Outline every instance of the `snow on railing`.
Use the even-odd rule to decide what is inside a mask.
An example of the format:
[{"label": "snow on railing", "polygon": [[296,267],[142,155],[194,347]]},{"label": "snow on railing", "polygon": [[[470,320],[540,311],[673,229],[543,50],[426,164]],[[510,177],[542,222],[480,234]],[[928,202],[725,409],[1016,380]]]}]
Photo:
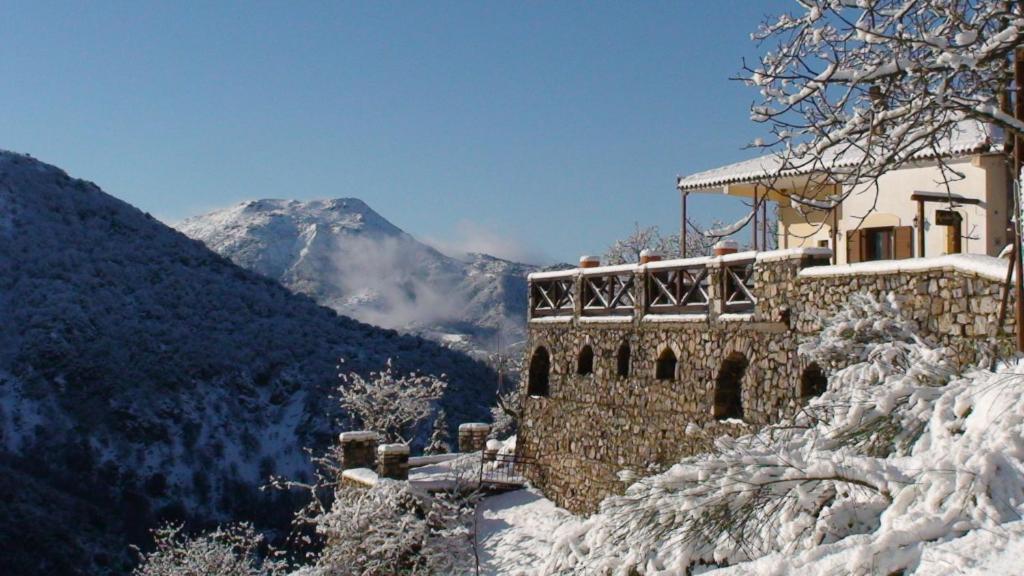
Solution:
[{"label": "snow on railing", "polygon": [[820,265],[833,254],[828,248],[811,247],[761,252],[749,251],[713,256],[609,266],[593,266],[594,260],[588,260],[589,266],[566,270],[529,274],[530,320],[558,321],[581,317],[594,321],[615,321],[638,317],[706,315],[713,311],[718,314],[745,314],[753,312],[758,301],[755,272],[759,263],[795,259],[808,260]]}]

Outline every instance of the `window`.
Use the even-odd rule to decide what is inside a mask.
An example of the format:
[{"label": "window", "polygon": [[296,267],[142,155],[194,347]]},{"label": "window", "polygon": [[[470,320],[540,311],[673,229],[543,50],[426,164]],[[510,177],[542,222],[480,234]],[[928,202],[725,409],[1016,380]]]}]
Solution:
[{"label": "window", "polygon": [[803,399],[819,396],[827,390],[828,380],[820,366],[816,363],[811,363],[802,371],[800,386],[800,397]]},{"label": "window", "polygon": [[532,355],[529,367],[527,392],[529,396],[541,396],[545,397],[549,395],[550,356],[545,347],[538,347]]},{"label": "window", "polygon": [[913,248],[914,244],[913,235],[914,228],[910,226],[874,227],[849,231],[847,242],[847,259],[849,263],[878,260],[901,259],[913,257]]},{"label": "window", "polygon": [[735,419],[743,419],[744,415],[742,401],[742,380],[749,363],[747,359],[742,353],[733,352],[722,363],[715,383],[713,415],[716,420]]},{"label": "window", "polygon": [[876,228],[866,230],[866,260],[870,261],[875,260],[887,260],[892,259],[892,250],[893,232],[891,228]]},{"label": "window", "polygon": [[673,380],[676,376],[677,359],[673,351],[669,348],[665,348],[656,360],[656,378],[659,380]]},{"label": "window", "polygon": [[577,365],[577,375],[589,375],[593,373],[594,355],[593,348],[589,345],[584,345],[579,354]]},{"label": "window", "polygon": [[627,342],[623,342],[618,349],[617,358],[617,373],[619,377],[628,377],[630,373],[631,351],[629,344]]}]

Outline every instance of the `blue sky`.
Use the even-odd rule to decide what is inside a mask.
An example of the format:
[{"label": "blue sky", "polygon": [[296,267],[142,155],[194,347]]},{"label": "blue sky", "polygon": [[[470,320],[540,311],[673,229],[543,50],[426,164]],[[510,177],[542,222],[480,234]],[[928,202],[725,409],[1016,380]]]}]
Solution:
[{"label": "blue sky", "polygon": [[[5,3],[0,32],[0,146],[49,161],[168,222],[247,199],[358,196],[407,232],[442,245],[488,249],[501,255],[536,260],[572,260],[584,253],[598,253],[638,223],[677,229],[679,204],[674,177],[751,156],[741,147],[762,132],[748,117],[755,91],[728,78],[760,50],[748,37],[765,15],[789,8],[789,1],[717,0],[667,3],[413,2],[199,2]],[[701,221],[738,218],[741,209],[730,198],[700,197],[691,200],[691,216]]]}]

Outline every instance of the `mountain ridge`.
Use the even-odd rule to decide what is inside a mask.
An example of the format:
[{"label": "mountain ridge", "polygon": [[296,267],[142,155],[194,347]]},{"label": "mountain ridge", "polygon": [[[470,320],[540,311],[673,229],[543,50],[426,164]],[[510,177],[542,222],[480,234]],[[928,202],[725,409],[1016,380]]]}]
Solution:
[{"label": "mountain ridge", "polygon": [[538,267],[483,254],[467,254],[460,258],[449,256],[398,228],[358,198],[347,197],[309,201],[269,199],[247,201],[184,220],[176,228],[241,266],[278,281],[295,292],[305,294],[339,312],[376,325],[430,336],[445,341],[464,339],[473,343],[469,348],[501,348],[525,337],[526,275]]},{"label": "mountain ridge", "polygon": [[[253,519],[260,526],[288,526],[295,497],[258,491],[271,473],[299,480],[311,475],[305,447],[321,451],[346,423],[331,394],[337,385],[338,358],[344,358],[346,369],[366,373],[393,358],[397,370],[447,375],[450,385],[442,402],[451,423],[488,419],[496,376],[484,365],[426,339],[376,327],[337,314],[263,276],[244,269],[134,207],[104,193],[99,187],[27,156],[0,151],[0,469],[34,484],[21,492],[0,484],[12,506],[0,506],[0,573],[125,574],[129,567],[127,542],[144,543],[156,521],[188,521],[190,526],[233,518]],[[33,538],[17,538],[19,526],[34,524]],[[75,530],[85,523],[96,529]]]}]

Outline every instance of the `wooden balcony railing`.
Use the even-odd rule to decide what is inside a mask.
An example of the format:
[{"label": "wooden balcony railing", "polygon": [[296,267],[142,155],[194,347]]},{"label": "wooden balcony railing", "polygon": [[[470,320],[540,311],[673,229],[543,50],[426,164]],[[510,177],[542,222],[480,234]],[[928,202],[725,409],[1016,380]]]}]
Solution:
[{"label": "wooden balcony railing", "polygon": [[709,270],[705,263],[701,263],[675,267],[649,270],[646,276],[647,314],[707,313],[710,302],[709,287]]},{"label": "wooden balcony railing", "polygon": [[531,279],[530,299],[531,317],[556,316],[570,316],[574,315],[575,298],[574,294],[575,276],[570,273],[562,276]]},{"label": "wooden balcony railing", "polygon": [[[636,318],[649,317],[653,320],[676,321],[666,316],[706,315],[710,321],[723,314],[762,314],[766,317],[773,317],[769,311],[759,312],[759,291],[767,288],[758,284],[757,273],[763,266],[779,266],[782,261],[798,261],[796,268],[784,263],[782,275],[795,274],[800,268],[827,263],[831,252],[826,249],[812,247],[756,253],[748,252],[712,257],[657,261],[644,264],[581,268],[556,272],[543,272],[530,275],[530,318],[557,317],[583,317]],[[774,282],[787,281],[778,276]]]},{"label": "wooden balcony railing", "polygon": [[635,274],[633,270],[629,269],[624,272],[597,275],[591,274],[582,276],[583,288],[583,302],[582,315],[589,316],[633,315],[636,305],[636,297],[634,288]]},{"label": "wooden balcony railing", "polygon": [[754,280],[755,262],[753,258],[737,262],[730,262],[724,265],[722,278],[723,282],[723,312],[730,313],[748,313],[753,312],[757,301],[754,291]]}]

